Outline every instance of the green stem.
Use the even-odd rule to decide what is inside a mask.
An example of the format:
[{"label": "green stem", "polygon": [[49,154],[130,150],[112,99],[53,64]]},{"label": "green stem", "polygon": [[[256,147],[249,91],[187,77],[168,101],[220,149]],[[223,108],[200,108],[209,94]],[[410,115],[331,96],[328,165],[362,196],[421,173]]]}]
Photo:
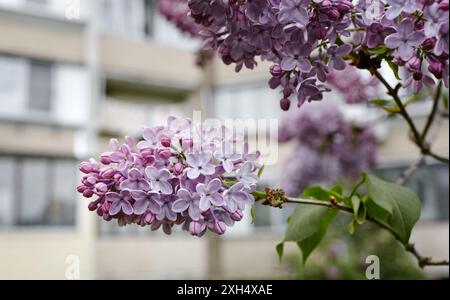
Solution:
[{"label": "green stem", "polygon": [[[294,198],[288,198],[288,203],[302,204],[307,205],[312,205],[328,207],[331,209],[338,209],[353,215],[354,213],[352,208],[341,204],[324,201],[308,199]],[[413,244],[405,245],[405,250],[411,253],[417,260],[420,267],[423,268],[426,266],[448,266],[449,264],[448,260],[435,261],[431,258],[420,255],[415,248]],[[402,238],[387,224],[371,216],[367,216],[366,219],[371,222],[386,230],[398,240],[401,242]]]}]

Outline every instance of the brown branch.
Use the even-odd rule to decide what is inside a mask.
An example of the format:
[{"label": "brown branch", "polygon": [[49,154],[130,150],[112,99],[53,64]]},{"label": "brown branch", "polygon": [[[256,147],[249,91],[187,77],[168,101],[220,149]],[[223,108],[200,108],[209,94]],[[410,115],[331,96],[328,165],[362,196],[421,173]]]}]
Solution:
[{"label": "brown branch", "polygon": [[441,97],[442,87],[442,81],[439,81],[434,98],[433,103],[432,110],[428,118],[425,126],[422,133],[421,137],[422,141],[425,141],[428,133],[432,126],[434,122],[435,117],[438,110],[440,97]]},{"label": "brown branch", "polygon": [[[402,85],[399,84],[394,88],[390,85],[380,73],[376,69],[373,73],[380,81],[384,85],[388,91],[388,94],[393,97],[394,100],[400,111],[400,115],[404,118],[408,125],[412,133],[413,137],[413,142],[420,148],[422,155],[427,155],[436,159],[444,163],[449,163],[449,159],[436,154],[432,152],[429,146],[425,142],[421,134],[415,124],[412,118],[407,111],[406,108],[398,95],[398,91]],[[434,115],[431,121],[432,122],[434,118]]]},{"label": "brown branch", "polygon": [[418,160],[404,171],[399,177],[396,181],[397,184],[402,185],[406,182],[406,180],[416,172],[418,168],[419,168],[424,164],[425,160],[425,156],[423,155],[422,155],[419,160]]},{"label": "brown branch", "polygon": [[[346,212],[350,214],[354,214],[353,208],[337,203],[334,201],[324,201],[308,199],[294,198],[289,197],[285,199],[287,203],[291,203],[309,205],[323,206],[332,209],[338,209],[342,211]],[[405,246],[405,250],[411,253],[417,260],[420,267],[423,268],[426,266],[448,266],[449,262],[446,260],[436,261],[429,257],[425,257],[419,254],[415,248],[414,244],[409,244]],[[401,237],[387,224],[377,219],[369,216],[365,219],[371,222],[386,230],[398,240],[401,242]]]}]

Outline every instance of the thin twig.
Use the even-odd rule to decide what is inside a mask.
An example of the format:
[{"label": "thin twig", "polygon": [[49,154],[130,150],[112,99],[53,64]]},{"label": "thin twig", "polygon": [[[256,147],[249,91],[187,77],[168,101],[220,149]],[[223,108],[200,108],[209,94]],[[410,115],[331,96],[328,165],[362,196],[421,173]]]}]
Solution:
[{"label": "thin twig", "polygon": [[429,116],[428,117],[426,124],[423,130],[421,138],[423,142],[424,140],[425,142],[428,133],[432,126],[434,122],[435,117],[438,110],[440,97],[441,97],[442,85],[442,81],[439,81],[434,97],[432,110]]},{"label": "thin twig", "polygon": [[418,168],[419,168],[424,164],[425,160],[425,156],[423,154],[416,162],[409,167],[403,172],[401,174],[397,180],[396,181],[397,184],[402,185],[406,182],[406,180],[416,172]]},{"label": "thin twig", "polygon": [[[322,201],[318,200],[295,198],[290,198],[290,197],[286,199],[288,203],[311,205],[321,206],[328,207],[331,209],[338,209],[347,213],[354,214],[353,208],[334,202]],[[413,255],[417,260],[420,267],[423,268],[426,266],[434,266],[449,265],[449,262],[445,260],[437,261],[432,260],[432,258],[423,256],[418,253],[413,244],[409,244],[404,248]],[[394,236],[397,240],[402,241],[402,238],[388,225],[381,221],[370,216],[365,219],[377,225],[386,230]]]},{"label": "thin twig", "polygon": [[413,141],[420,149],[422,154],[427,155],[447,164],[449,163],[449,159],[436,154],[431,151],[429,146],[425,142],[422,138],[422,136],[415,124],[412,118],[407,111],[406,108],[398,95],[398,91],[402,85],[398,84],[394,89],[378,71],[374,71],[373,75],[374,74],[386,88],[388,91],[388,95],[392,96],[400,111],[400,115],[404,118],[408,125],[413,135]]}]

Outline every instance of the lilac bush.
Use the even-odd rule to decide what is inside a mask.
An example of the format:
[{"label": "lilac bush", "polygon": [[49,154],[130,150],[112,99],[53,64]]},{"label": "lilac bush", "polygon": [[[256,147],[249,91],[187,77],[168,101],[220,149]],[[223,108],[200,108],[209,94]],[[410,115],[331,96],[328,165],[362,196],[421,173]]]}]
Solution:
[{"label": "lilac bush", "polygon": [[117,220],[119,225],[136,224],[143,226],[150,226],[153,231],[161,227],[165,233],[170,234],[173,226],[179,225],[193,235],[202,236],[207,229],[217,234],[223,234],[228,227],[241,220],[246,206],[254,203],[253,192],[258,182],[257,173],[261,166],[258,160],[259,152],[248,153],[248,148],[241,138],[222,127],[214,127],[206,128],[199,124],[195,124],[189,119],[181,119],[170,117],[166,125],[143,129],[143,139],[135,145],[131,138],[126,137],[123,145],[113,138],[110,143],[110,151],[101,154],[99,163],[94,158],[80,164],[80,170],[84,174],[77,190],[86,198],[96,198],[89,203],[89,210],[94,211],[106,221]]},{"label": "lilac bush", "polygon": [[[448,88],[449,27],[448,0],[391,0],[367,1],[327,0],[189,0],[190,16],[204,29],[198,33],[204,40],[204,48],[214,50],[226,64],[236,64],[236,72],[245,67],[251,69],[255,67],[257,57],[273,62],[270,72],[272,76],[269,82],[271,88],[281,88],[283,94],[280,104],[283,110],[289,109],[291,101],[295,98],[299,107],[306,102],[322,100],[324,92],[330,90],[325,84],[328,74],[334,70],[341,70],[345,68],[344,58],[358,67],[372,72],[379,67],[381,60],[386,60],[404,68],[409,75],[404,82],[404,86],[412,85],[414,92],[418,93],[424,85],[434,85],[436,80],[442,79]],[[432,76],[427,75],[428,70]]]},{"label": "lilac bush", "polygon": [[290,118],[285,119],[279,131],[280,142],[286,142],[294,140],[296,144],[294,149],[286,160],[287,162],[283,168],[284,175],[281,180],[281,185],[287,195],[296,197],[309,186],[315,184],[331,184],[345,177],[357,178],[362,171],[366,171],[374,168],[376,164],[377,148],[377,140],[374,133],[367,125],[348,121],[335,105],[327,105],[323,106],[312,106],[298,111]]}]

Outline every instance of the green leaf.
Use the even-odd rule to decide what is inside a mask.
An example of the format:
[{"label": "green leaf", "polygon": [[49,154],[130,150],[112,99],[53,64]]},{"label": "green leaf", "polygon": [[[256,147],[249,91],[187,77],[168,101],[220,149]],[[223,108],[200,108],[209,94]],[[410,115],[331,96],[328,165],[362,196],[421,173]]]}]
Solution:
[{"label": "green leaf", "polygon": [[407,244],[413,227],[420,218],[420,208],[421,204],[419,199],[413,191],[406,187],[385,181],[377,177],[365,174],[368,196],[364,203],[366,204],[368,213],[372,216],[387,224],[396,234],[402,243]]},{"label": "green leaf", "polygon": [[389,50],[390,49],[385,46],[379,46],[377,47],[372,49],[368,49],[368,52],[372,54],[384,54],[389,51]]},{"label": "green leaf", "polygon": [[304,199],[305,198],[328,201],[331,194],[330,192],[326,190],[319,186],[313,186],[304,190],[303,195]]},{"label": "green leaf", "polygon": [[265,168],[265,165],[263,165],[259,170],[257,176],[260,177],[261,177]]},{"label": "green leaf", "polygon": [[366,218],[367,212],[366,208],[364,204],[361,200],[359,196],[356,195],[351,198],[352,207],[354,212],[354,220],[355,220],[359,223],[357,224],[362,224],[365,222]]},{"label": "green leaf", "polygon": [[277,246],[276,244],[276,249],[280,262],[281,262],[283,256],[284,248],[284,242],[281,243],[280,242]]},{"label": "green leaf", "polygon": [[391,100],[383,99],[373,99],[369,100],[369,103],[377,106],[384,107],[387,105],[391,104],[392,102]]},{"label": "green leaf", "polygon": [[396,64],[391,60],[387,60],[387,62],[389,66],[393,72],[395,77],[397,80],[401,80],[400,76],[399,75],[399,69],[397,64]]},{"label": "green leaf", "polygon": [[255,216],[254,207],[251,207],[250,213],[251,217],[251,224],[254,224]]},{"label": "green leaf", "polygon": [[285,235],[284,241],[291,241],[296,242],[302,251],[303,256],[304,263],[311,253],[321,241],[325,234],[329,225],[337,215],[338,211],[334,209],[329,209],[328,207],[304,205],[299,204],[289,218],[288,225]]},{"label": "green leaf", "polygon": [[352,235],[355,233],[355,221],[353,218],[349,224],[348,224],[347,228],[349,233]]}]

